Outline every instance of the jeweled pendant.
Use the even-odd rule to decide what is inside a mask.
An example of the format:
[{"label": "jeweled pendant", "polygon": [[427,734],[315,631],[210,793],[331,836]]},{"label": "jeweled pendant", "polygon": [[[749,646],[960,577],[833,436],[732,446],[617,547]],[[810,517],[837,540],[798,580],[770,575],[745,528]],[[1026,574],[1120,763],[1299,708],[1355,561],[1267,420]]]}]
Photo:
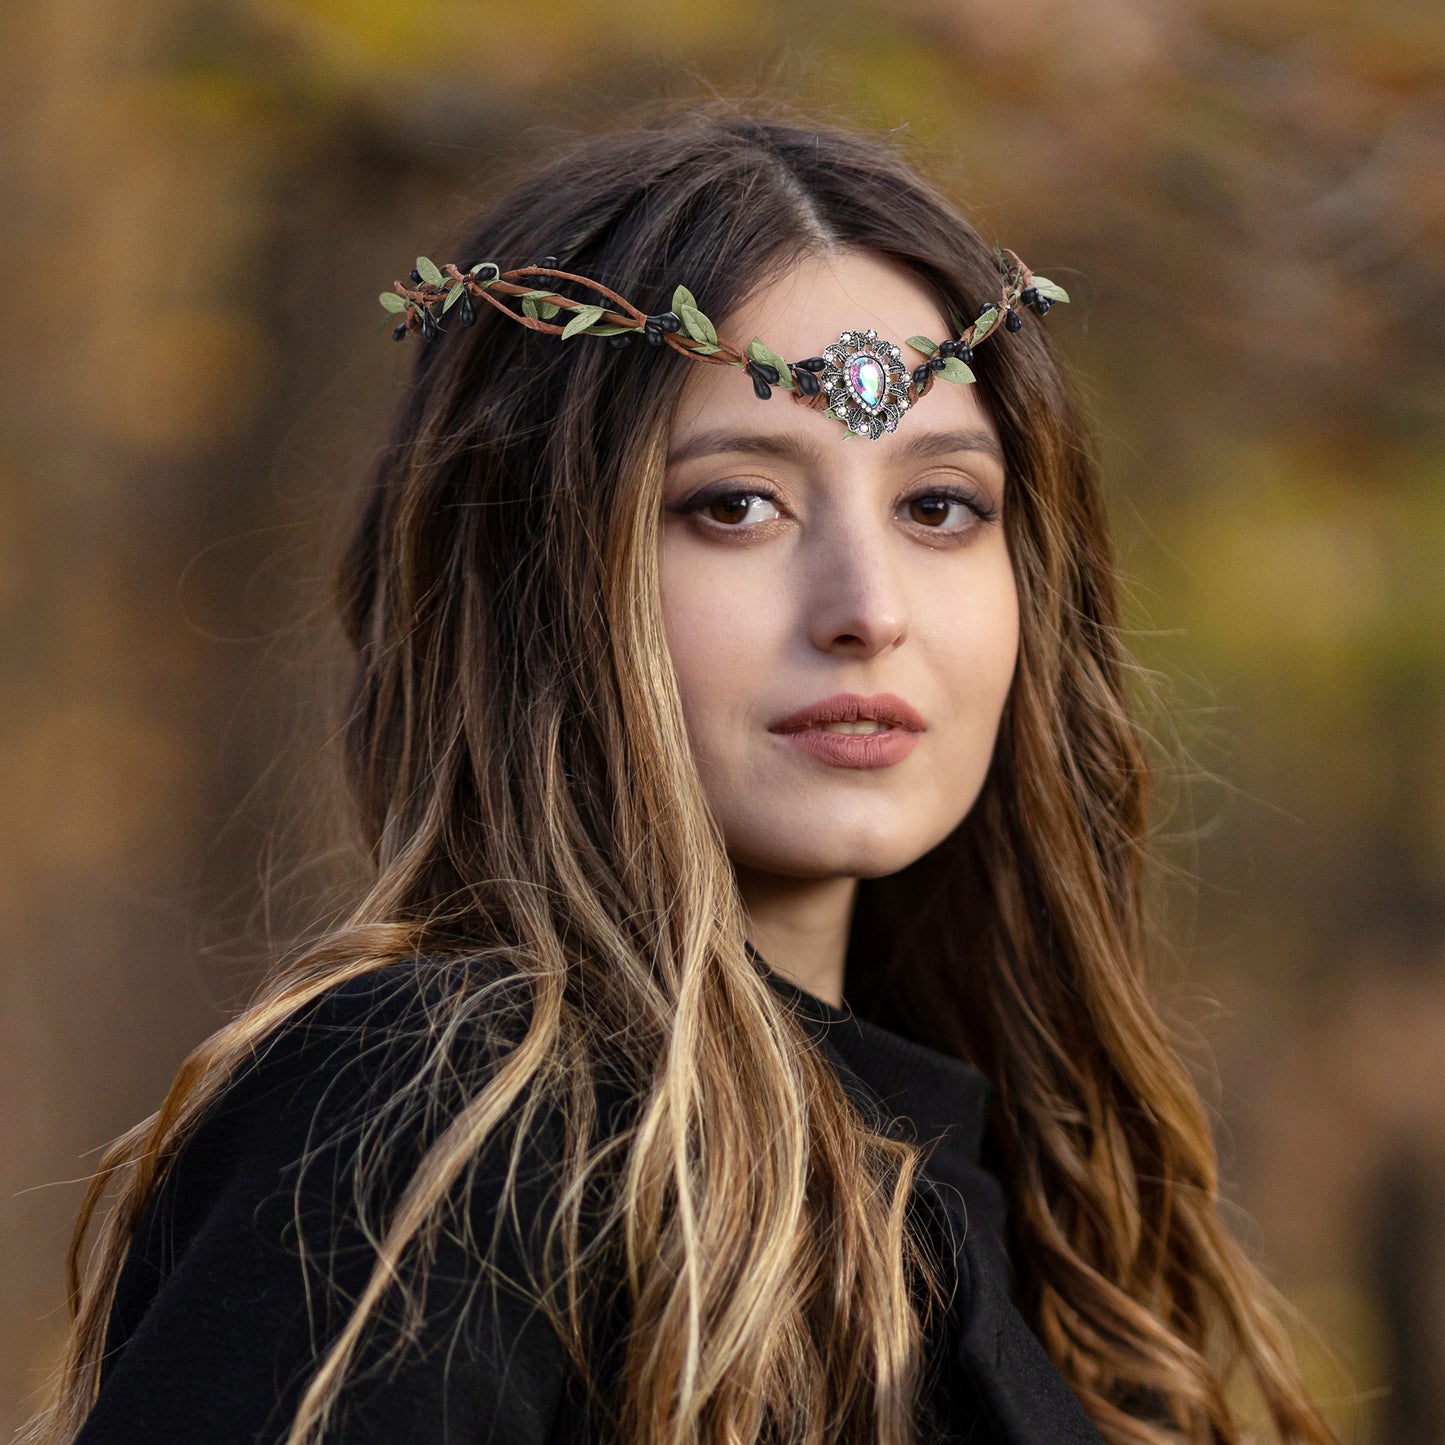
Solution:
[{"label": "jeweled pendant", "polygon": [[837,342],[831,343],[822,350],[826,365],[819,378],[830,404],[826,413],[843,423],[852,433],[874,440],[894,430],[907,407],[908,373],[897,345],[879,339],[875,329],[843,331]]},{"label": "jeweled pendant", "polygon": [[885,375],[882,365],[870,355],[859,355],[850,360],[847,370],[848,384],[854,396],[866,407],[873,408],[881,403],[885,387]]}]

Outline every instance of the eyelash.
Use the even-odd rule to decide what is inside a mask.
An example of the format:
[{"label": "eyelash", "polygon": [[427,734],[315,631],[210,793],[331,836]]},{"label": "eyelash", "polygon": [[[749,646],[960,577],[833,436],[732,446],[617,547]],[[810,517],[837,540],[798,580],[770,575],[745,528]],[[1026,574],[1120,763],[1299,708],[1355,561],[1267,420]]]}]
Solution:
[{"label": "eyelash", "polygon": [[[980,525],[992,524],[999,520],[1001,508],[979,494],[957,486],[941,486],[920,491],[903,500],[902,506],[925,499],[939,499],[962,504],[977,517]],[[717,503],[756,498],[775,503],[779,501],[777,493],[766,487],[743,488],[721,487],[700,493],[676,506],[675,511],[683,515],[699,514]],[[961,528],[930,527],[919,523],[928,531],[936,531],[945,536],[962,534],[976,530],[973,526]],[[718,523],[708,520],[707,525],[719,531],[745,531],[751,529],[745,524]]]}]

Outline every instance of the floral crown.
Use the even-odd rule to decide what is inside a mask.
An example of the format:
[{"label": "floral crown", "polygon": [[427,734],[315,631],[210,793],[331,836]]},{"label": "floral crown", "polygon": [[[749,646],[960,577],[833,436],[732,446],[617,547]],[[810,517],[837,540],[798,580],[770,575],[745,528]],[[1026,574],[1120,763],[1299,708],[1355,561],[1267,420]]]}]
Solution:
[{"label": "floral crown", "polygon": [[[474,324],[480,299],[527,328],[568,339],[581,335],[606,338],[612,346],[627,346],[639,332],[653,345],[666,345],[695,360],[746,369],[758,399],[768,399],[774,386],[846,427],[844,441],[858,435],[874,440],[895,430],[903,414],[929,392],[936,378],[962,385],[976,380],[969,366],[975,346],[998,331],[1018,332],[1025,306],[1044,316],[1054,301],[1068,302],[1064,288],[1032,273],[1014,253],[994,245],[994,257],[1001,274],[1000,295],[983,303],[971,324],[949,311],[957,337],[937,343],[924,336],[909,337],[905,344],[925,359],[910,371],[897,344],[880,338],[874,329],[845,330],[817,356],[790,363],[755,336],[745,350],[723,341],[686,286],[676,286],[669,311],[648,315],[614,291],[592,279],[557,269],[557,257],[503,272],[495,262],[482,261],[464,268],[419,257],[408,284],[398,281],[379,297],[383,309],[400,317],[391,334],[399,342],[412,332],[432,342],[452,315],[464,328]],[[553,277],[583,285],[611,304],[589,304],[556,294],[534,278]],[[572,312],[562,325],[551,320],[562,311]]]}]

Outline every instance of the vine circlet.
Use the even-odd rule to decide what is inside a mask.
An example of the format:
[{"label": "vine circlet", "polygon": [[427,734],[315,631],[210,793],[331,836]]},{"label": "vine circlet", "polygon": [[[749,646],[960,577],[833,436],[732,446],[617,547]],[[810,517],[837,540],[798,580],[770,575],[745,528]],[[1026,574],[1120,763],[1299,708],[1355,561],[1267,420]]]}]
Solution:
[{"label": "vine circlet", "polygon": [[[675,287],[670,310],[648,315],[613,290],[590,278],[557,269],[557,257],[504,272],[495,262],[482,261],[464,268],[419,257],[407,284],[399,281],[379,298],[384,310],[402,317],[391,333],[397,342],[414,332],[430,343],[444,329],[441,318],[455,308],[462,327],[476,323],[475,299],[484,300],[521,325],[568,340],[579,335],[602,337],[615,346],[627,346],[640,331],[651,345],[666,345],[696,360],[745,368],[759,399],[768,400],[775,385],[845,427],[844,441],[858,435],[875,440],[895,430],[902,415],[930,391],[936,377],[955,384],[973,383],[973,348],[999,330],[1019,331],[1025,306],[1042,318],[1054,302],[1068,302],[1067,291],[1050,280],[1033,274],[1014,252],[994,245],[994,257],[1002,276],[999,299],[983,302],[972,324],[949,309],[957,337],[939,343],[915,334],[905,344],[925,359],[909,371],[898,345],[880,338],[873,328],[845,330],[817,356],[790,363],[755,336],[745,350],[723,341],[686,286]],[[610,305],[584,303],[520,279],[545,276],[576,283],[607,299]],[[563,309],[573,313],[561,326],[551,320]],[[520,313],[499,297],[519,299]]]}]

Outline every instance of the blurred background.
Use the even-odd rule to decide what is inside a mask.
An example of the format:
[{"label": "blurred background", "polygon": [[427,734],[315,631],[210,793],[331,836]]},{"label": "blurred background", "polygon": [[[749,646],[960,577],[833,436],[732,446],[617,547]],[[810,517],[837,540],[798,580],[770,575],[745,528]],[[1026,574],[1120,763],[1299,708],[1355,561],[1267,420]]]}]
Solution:
[{"label": "blurred background", "polygon": [[[247,997],[273,939],[324,911],[327,879],[291,845],[324,790],[328,551],[411,358],[385,338],[375,297],[423,251],[441,258],[474,200],[562,141],[657,96],[782,95],[824,118],[894,130],[981,226],[1072,292],[1047,325],[1074,362],[1102,438],[1135,650],[1168,697],[1150,725],[1178,778],[1164,787],[1159,846],[1183,876],[1161,887],[1160,986],[1216,1117],[1235,1226],[1310,1324],[1296,1330],[1313,1382],[1346,1440],[1364,1445],[1439,1445],[1445,1434],[1445,933],[1445,9],[1422,0],[895,0],[889,5],[761,0],[468,3],[464,0],[51,0],[0,10],[0,234],[11,295],[0,344],[0,593],[7,607],[0,681],[5,1006],[0,1013],[0,1430],[18,1424],[63,1333],[63,1249],[99,1146],[154,1109],[182,1057]],[[278,916],[258,904],[266,875],[281,876]]]}]

